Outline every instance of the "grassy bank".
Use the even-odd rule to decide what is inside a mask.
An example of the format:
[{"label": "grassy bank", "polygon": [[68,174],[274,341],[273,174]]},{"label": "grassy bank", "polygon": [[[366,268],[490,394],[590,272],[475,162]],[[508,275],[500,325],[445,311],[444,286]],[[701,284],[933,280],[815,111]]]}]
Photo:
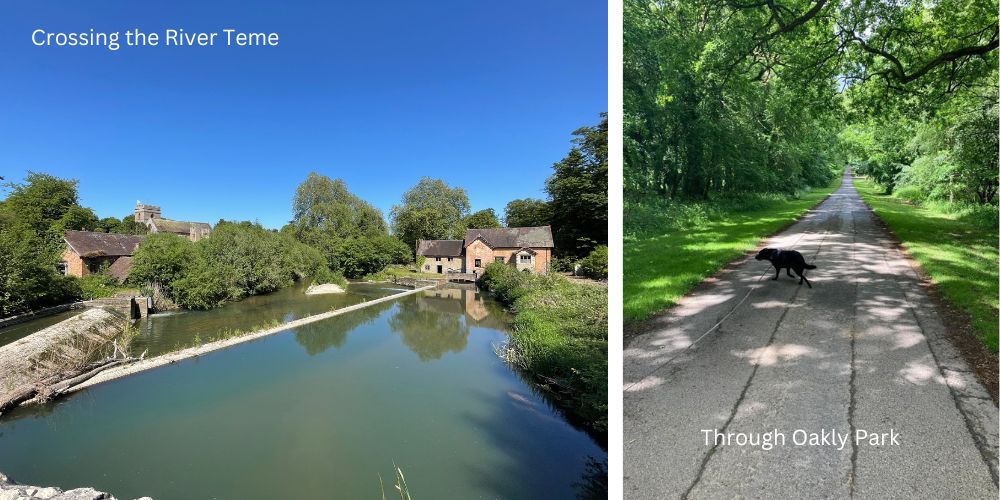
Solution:
[{"label": "grassy bank", "polygon": [[514,311],[513,329],[507,345],[498,352],[505,360],[521,369],[554,395],[557,403],[573,421],[579,422],[606,442],[607,430],[608,371],[607,336],[607,287],[574,283],[560,275],[539,276],[520,272],[502,264],[492,263],[486,267],[481,283]]},{"label": "grassy bank", "polygon": [[933,202],[917,205],[882,193],[882,189],[868,179],[855,178],[854,184],[864,200],[889,227],[902,242],[910,254],[937,285],[946,299],[968,314],[979,339],[993,352],[998,351],[998,244],[997,213],[995,208],[967,206]]},{"label": "grassy bank", "polygon": [[645,319],[671,305],[704,279],[757,245],[762,238],[774,233],[814,206],[839,187],[842,178],[838,175],[830,187],[808,191],[793,198],[777,195],[753,195],[735,199],[690,203],[659,199],[626,201],[623,256],[624,261],[623,310],[625,322]]}]

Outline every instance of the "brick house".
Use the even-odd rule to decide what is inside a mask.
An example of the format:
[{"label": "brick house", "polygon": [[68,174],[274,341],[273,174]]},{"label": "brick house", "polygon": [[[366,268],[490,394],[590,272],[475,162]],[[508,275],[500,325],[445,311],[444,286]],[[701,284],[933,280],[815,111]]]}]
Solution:
[{"label": "brick house", "polygon": [[548,273],[554,245],[550,226],[533,227],[476,229],[467,230],[464,240],[417,240],[416,255],[427,257],[420,272],[443,274],[453,272],[481,274],[487,264],[494,262],[501,262],[522,271],[544,274]]},{"label": "brick house", "polygon": [[106,233],[85,231],[66,231],[64,238],[66,245],[60,266],[64,274],[81,277],[98,272],[103,266],[107,265],[109,274],[123,281],[127,278],[131,257],[145,236]]},{"label": "brick house", "polygon": [[197,241],[202,238],[208,237],[212,229],[210,224],[202,222],[197,222],[179,221],[161,218],[161,210],[159,206],[145,205],[137,202],[135,209],[134,216],[135,221],[146,225],[151,233],[165,232],[180,235],[192,241]]}]

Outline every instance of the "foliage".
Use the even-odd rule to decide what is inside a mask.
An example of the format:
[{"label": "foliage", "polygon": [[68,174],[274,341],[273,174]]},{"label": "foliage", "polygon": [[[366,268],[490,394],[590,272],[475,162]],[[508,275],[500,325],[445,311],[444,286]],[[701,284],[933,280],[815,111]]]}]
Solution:
[{"label": "foliage", "polygon": [[404,194],[400,205],[393,206],[390,215],[393,234],[404,242],[410,248],[415,248],[418,239],[459,239],[464,237],[465,227],[465,217],[469,214],[470,206],[466,192],[460,187],[451,188],[442,180],[423,177],[418,183]]},{"label": "foliage", "polygon": [[139,247],[133,257],[129,280],[136,285],[158,283],[172,300],[183,307],[193,309],[208,309],[249,296],[270,292],[291,284],[294,280],[311,277],[320,282],[344,283],[342,277],[331,270],[324,257],[318,250],[296,240],[288,234],[266,230],[257,223],[221,221],[214,229],[211,237],[193,242],[176,235],[157,233],[148,236]]},{"label": "foliage", "polygon": [[504,212],[504,225],[507,227],[534,227],[551,225],[552,218],[551,207],[546,201],[532,198],[526,198],[522,199],[516,199],[507,203]]},{"label": "foliage", "polygon": [[516,313],[510,338],[500,353],[504,359],[532,376],[546,389],[558,395],[557,403],[575,420],[582,422],[591,431],[606,436],[608,403],[607,366],[607,287],[572,283],[561,275],[542,276],[521,272],[499,263],[490,263],[485,268],[480,284],[490,290]]},{"label": "foliage", "polygon": [[64,214],[52,225],[51,230],[59,235],[64,234],[67,230],[90,231],[95,231],[99,229],[100,221],[95,213],[91,209],[75,205],[68,208]]},{"label": "foliage", "polygon": [[372,238],[361,237],[348,239],[336,249],[336,266],[348,279],[358,279],[381,271],[391,264],[407,264],[410,260],[411,253],[408,247],[395,237],[387,236]]},{"label": "foliage", "polygon": [[147,236],[136,250],[131,260],[128,281],[137,285],[152,283],[159,284],[169,296],[173,283],[184,276],[193,263],[195,252],[195,244],[183,237],[169,233],[155,233]]},{"label": "foliage", "polygon": [[579,257],[587,254],[595,247],[608,242],[608,150],[607,140],[608,128],[607,115],[603,112],[601,122],[595,126],[581,128],[574,131],[573,147],[565,158],[553,165],[554,173],[546,182],[545,188],[550,197],[551,217],[556,250],[562,254]]},{"label": "foliage", "polygon": [[99,272],[86,275],[76,279],[81,291],[80,298],[88,300],[112,296],[119,290],[120,284],[118,280],[106,272],[106,267]]},{"label": "foliage", "polygon": [[998,212],[996,206],[940,202],[927,202],[918,206],[903,203],[880,193],[871,180],[855,179],[855,185],[865,201],[905,245],[907,252],[919,262],[922,268],[937,285],[947,299],[968,315],[979,339],[993,352],[998,351],[998,288],[997,271],[998,247]]},{"label": "foliage", "polygon": [[9,216],[0,211],[0,261],[0,317],[5,317],[47,306],[63,303],[74,299],[80,295],[80,290],[72,278],[64,276],[57,271],[61,246],[48,239],[42,237],[28,225],[15,223]]},{"label": "foliage", "polygon": [[136,222],[133,213],[122,217],[120,224],[107,231],[110,232],[124,234],[143,235],[148,233],[148,226],[142,223]]},{"label": "foliage", "polygon": [[464,224],[467,229],[479,229],[496,228],[501,227],[500,223],[495,211],[491,208],[486,209],[475,212],[465,217]]},{"label": "foliage", "polygon": [[608,279],[608,247],[604,244],[594,249],[590,254],[579,261],[580,271],[583,276],[589,277],[595,279]]},{"label": "foliage", "polygon": [[349,192],[345,183],[339,179],[335,180],[313,172],[297,187],[292,206],[293,220],[283,230],[292,234],[298,240],[319,249],[330,263],[335,260],[335,249],[349,238],[381,236],[387,234],[387,227],[380,211],[367,202]]},{"label": "foliage", "polygon": [[49,231],[56,222],[61,220],[64,215],[73,207],[78,207],[78,200],[77,189],[78,181],[62,179],[44,173],[29,172],[25,179],[25,184],[8,183],[4,185],[11,191],[3,202],[4,210],[16,218],[17,222],[39,233]]}]

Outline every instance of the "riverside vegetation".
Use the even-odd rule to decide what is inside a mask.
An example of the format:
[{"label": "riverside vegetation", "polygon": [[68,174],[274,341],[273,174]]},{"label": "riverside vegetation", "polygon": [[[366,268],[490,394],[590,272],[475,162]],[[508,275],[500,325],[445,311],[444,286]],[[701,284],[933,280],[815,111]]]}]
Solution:
[{"label": "riverside vegetation", "polygon": [[607,342],[608,338],[607,309],[607,288],[603,286],[573,283],[561,275],[535,275],[521,272],[498,263],[491,263],[486,266],[480,282],[515,313],[510,338],[497,352],[501,357],[527,374],[554,396],[558,405],[574,420],[581,423],[591,432],[601,436],[605,444],[607,437]]}]

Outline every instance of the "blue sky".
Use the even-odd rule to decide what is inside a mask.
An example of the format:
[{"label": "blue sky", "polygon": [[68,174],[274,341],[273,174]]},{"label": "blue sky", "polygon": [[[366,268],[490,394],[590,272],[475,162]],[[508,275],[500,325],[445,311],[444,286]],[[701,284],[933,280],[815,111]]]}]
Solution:
[{"label": "blue sky", "polygon": [[[571,130],[597,122],[607,107],[607,3],[594,1],[422,2],[211,2],[138,2],[122,1],[7,2],[0,18],[0,176],[18,181],[30,170],[79,179],[81,202],[103,217],[129,214],[136,200],[162,206],[164,217],[188,220],[249,219],[277,229],[290,219],[292,192],[311,170],[346,181],[350,190],[386,212],[423,174],[467,189],[473,209],[494,208],[500,213],[509,199],[544,196],[543,185],[552,165],[567,153]],[[135,28],[160,33],[169,28],[220,33],[223,28],[280,33],[279,47],[198,47],[46,47],[33,46],[30,33],[38,28],[51,32],[121,31]]]}]

